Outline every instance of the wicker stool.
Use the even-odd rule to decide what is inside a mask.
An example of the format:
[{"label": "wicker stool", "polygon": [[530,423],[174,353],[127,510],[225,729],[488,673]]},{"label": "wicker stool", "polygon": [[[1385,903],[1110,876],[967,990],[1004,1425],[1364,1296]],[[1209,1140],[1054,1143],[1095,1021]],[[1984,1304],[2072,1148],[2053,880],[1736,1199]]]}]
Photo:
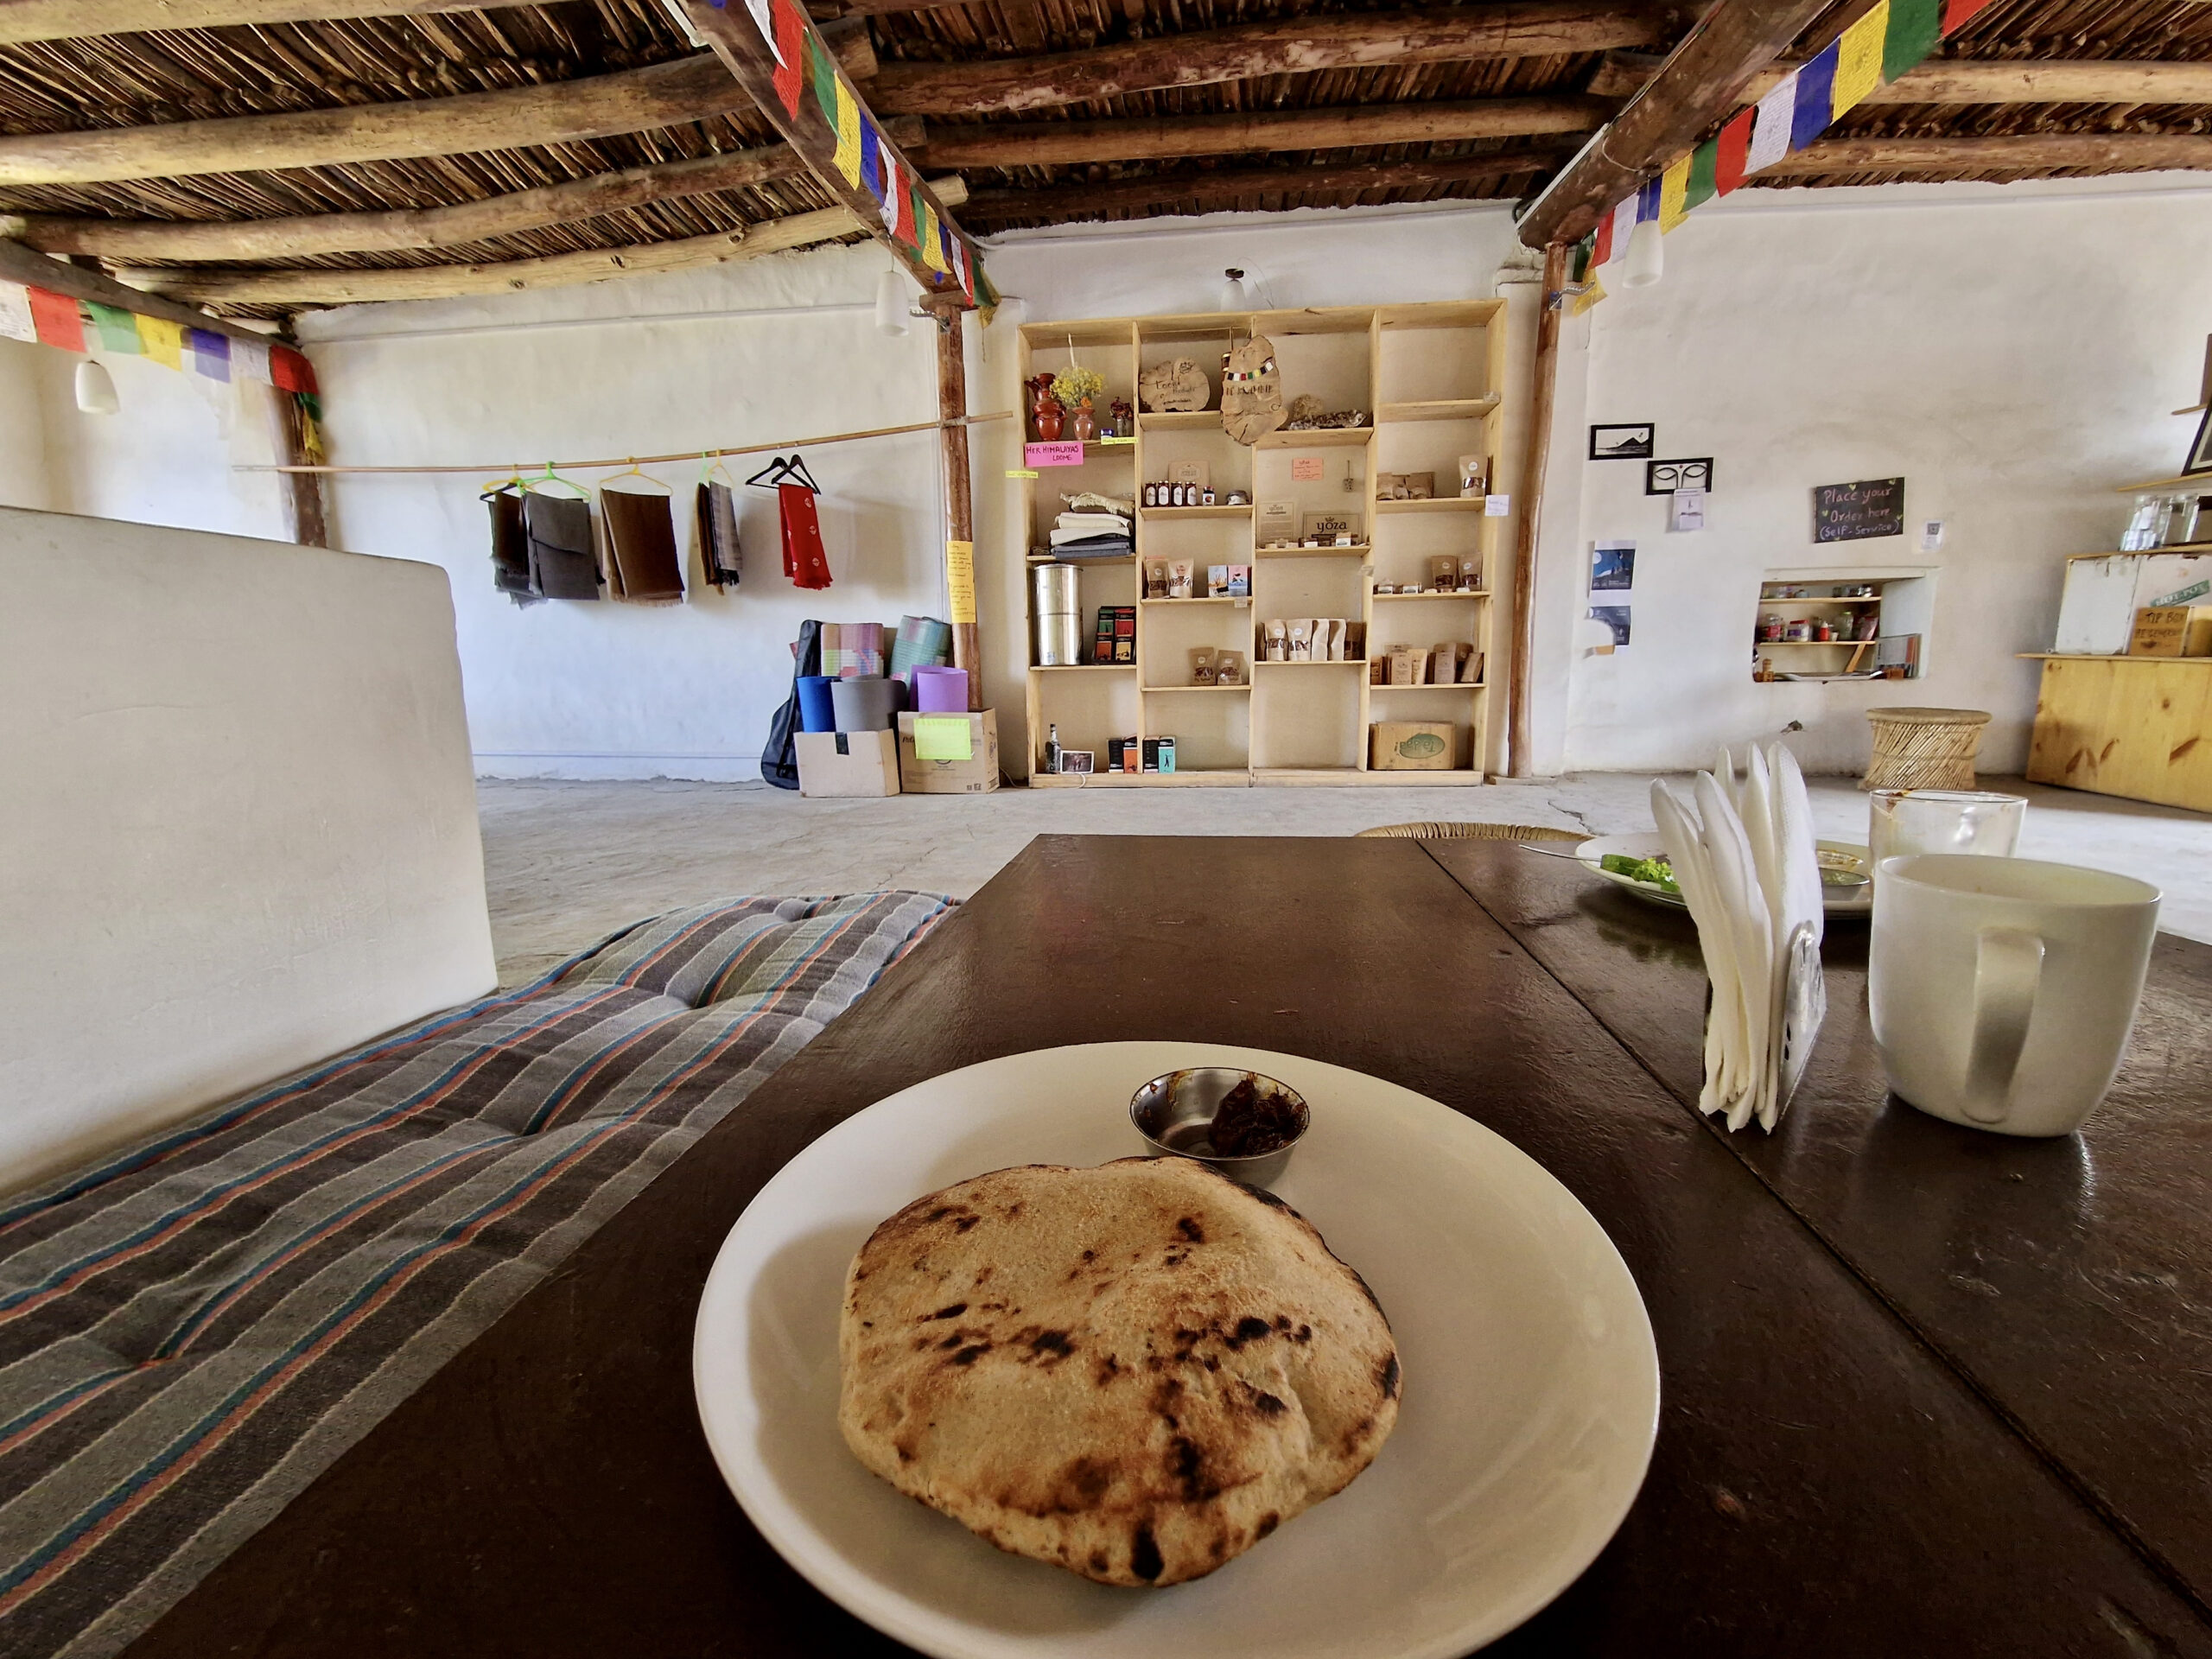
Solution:
[{"label": "wicker stool", "polygon": [[1863,789],[1926,789],[1972,790],[1975,785],[1974,761],[1983,729],[1991,718],[1989,712],[1967,709],[1906,707],[1867,709],[1866,715],[1872,731],[1872,759],[1859,786]]},{"label": "wicker stool", "polygon": [[1481,823],[1416,822],[1374,827],[1357,832],[1358,836],[1428,839],[1494,839],[1520,841],[1554,840],[1580,841],[1586,838],[1581,832],[1536,826]]}]

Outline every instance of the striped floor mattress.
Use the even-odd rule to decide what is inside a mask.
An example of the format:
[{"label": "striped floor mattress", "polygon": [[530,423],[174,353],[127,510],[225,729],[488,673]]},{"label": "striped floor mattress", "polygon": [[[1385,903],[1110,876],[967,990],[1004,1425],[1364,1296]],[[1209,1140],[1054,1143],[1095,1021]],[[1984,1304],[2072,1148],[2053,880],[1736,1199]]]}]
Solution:
[{"label": "striped floor mattress", "polygon": [[535,983],[437,1016],[287,1078],[37,1191],[0,1201],[0,1652],[18,1659],[115,1654],[848,1006],[950,908],[939,897],[890,892],[835,899],[744,899],[642,923]]}]

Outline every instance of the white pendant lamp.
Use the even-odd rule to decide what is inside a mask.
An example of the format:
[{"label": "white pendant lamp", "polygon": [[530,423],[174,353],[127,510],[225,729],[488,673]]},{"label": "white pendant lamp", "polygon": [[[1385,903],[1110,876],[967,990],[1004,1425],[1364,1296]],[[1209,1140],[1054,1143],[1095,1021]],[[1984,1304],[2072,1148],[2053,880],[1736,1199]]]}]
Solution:
[{"label": "white pendant lamp", "polygon": [[1229,268],[1224,270],[1224,282],[1221,290],[1217,309],[1225,312],[1240,312],[1250,308],[1250,293],[1244,281],[1244,271],[1238,268]]},{"label": "white pendant lamp", "polygon": [[905,279],[896,269],[886,269],[880,276],[875,302],[875,325],[878,332],[888,337],[899,338],[907,335],[909,302]]},{"label": "white pendant lamp", "polygon": [[1661,228],[1656,219],[1639,219],[1633,227],[1628,243],[1623,281],[1625,287],[1640,288],[1656,283],[1663,274],[1663,249]]},{"label": "white pendant lamp", "polygon": [[87,357],[76,366],[74,380],[74,396],[79,411],[88,414],[111,415],[119,412],[119,398],[111,374],[99,361]]}]

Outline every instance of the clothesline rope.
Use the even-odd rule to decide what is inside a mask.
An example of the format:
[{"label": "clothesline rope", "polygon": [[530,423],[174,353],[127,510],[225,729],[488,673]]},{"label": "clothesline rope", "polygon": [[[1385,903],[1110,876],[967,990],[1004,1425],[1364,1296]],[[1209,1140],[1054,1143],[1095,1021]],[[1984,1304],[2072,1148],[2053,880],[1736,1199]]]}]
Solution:
[{"label": "clothesline rope", "polygon": [[1001,410],[949,421],[937,420],[902,425],[739,446],[689,450],[673,454],[591,460],[465,465],[378,466],[240,464],[232,467],[236,472],[323,474],[474,474],[485,478],[538,474],[542,467],[556,471],[624,469],[637,466],[744,455],[788,448],[801,448],[924,431],[936,431],[952,425],[971,426],[1013,417],[1014,410]]}]

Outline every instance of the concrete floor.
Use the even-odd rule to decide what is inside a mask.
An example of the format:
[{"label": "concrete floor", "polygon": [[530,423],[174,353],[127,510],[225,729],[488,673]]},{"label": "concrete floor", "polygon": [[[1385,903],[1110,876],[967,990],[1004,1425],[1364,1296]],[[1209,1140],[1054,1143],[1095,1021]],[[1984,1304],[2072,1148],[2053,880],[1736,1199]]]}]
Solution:
[{"label": "concrete floor", "polygon": [[[879,800],[810,800],[760,785],[480,781],[479,797],[494,942],[503,983],[520,983],[632,921],[670,909],[740,894],[817,894],[902,887],[969,896],[1039,833],[1344,836],[1376,824],[1425,819],[1525,823],[1606,834],[1650,830],[1648,775],[1592,774],[1477,788],[1341,788],[1004,791],[982,797],[906,797]],[[1983,785],[2030,798],[2021,854],[2119,870],[2153,882],[2165,893],[2162,926],[2212,943],[2212,817],[1990,778]],[[1856,842],[1866,839],[1866,802],[1848,778],[1812,780],[1821,833]]]}]

